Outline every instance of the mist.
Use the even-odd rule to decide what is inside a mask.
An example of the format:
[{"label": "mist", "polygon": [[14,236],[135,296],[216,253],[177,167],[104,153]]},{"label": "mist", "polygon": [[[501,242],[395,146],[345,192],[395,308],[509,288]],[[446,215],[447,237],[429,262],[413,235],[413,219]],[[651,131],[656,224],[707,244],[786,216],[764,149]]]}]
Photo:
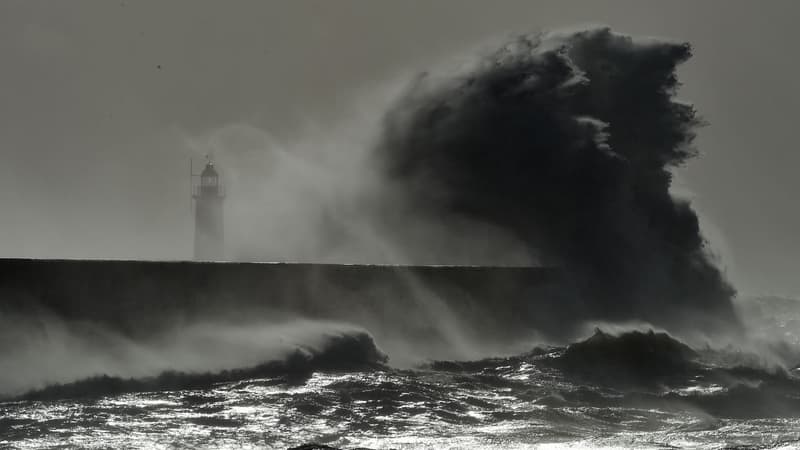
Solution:
[{"label": "mist", "polygon": [[[702,447],[778,446],[798,441],[800,309],[792,298],[743,296],[754,291],[791,292],[798,283],[791,266],[794,189],[791,112],[796,109],[785,55],[797,7],[738,3],[534,2],[349,3],[177,4],[80,2],[68,7],[34,2],[0,6],[0,50],[7,80],[0,84],[0,201],[3,205],[0,272],[0,441],[27,446],[263,446],[281,448],[316,442],[343,448],[450,445],[479,448],[548,445]],[[191,250],[193,228],[211,217],[214,249],[224,216],[224,253]],[[224,213],[214,181],[195,195],[196,175],[208,158],[223,177]]]},{"label": "mist", "polygon": [[298,351],[323,352],[331,338],[366,333],[361,328],[341,323],[300,319],[276,321],[263,317],[248,321],[235,323],[209,319],[187,323],[174,323],[170,329],[160,333],[154,333],[145,339],[132,337],[98,322],[67,320],[52,314],[32,316],[23,314],[5,314],[1,317],[0,348],[4,356],[0,364],[0,397],[4,398],[43,388],[98,376],[117,377],[122,379],[155,377],[165,372],[202,374],[251,367],[271,361],[281,361]]},{"label": "mist", "polygon": [[735,293],[706,238],[690,200],[673,194],[673,172],[699,153],[693,142],[703,121],[692,105],[678,99],[677,67],[692,55],[689,44],[615,33],[604,27],[515,35],[504,41],[496,40],[408,79],[383,83],[365,94],[331,126],[310,125],[293,139],[279,139],[253,125],[233,124],[199,135],[184,135],[184,144],[196,155],[213,154],[223,171],[227,194],[226,217],[228,258],[238,260],[422,265],[428,264],[559,267],[571,276],[578,293],[564,308],[571,310],[564,333],[573,333],[584,320],[640,320],[675,329],[739,332],[740,326],[731,302]]},{"label": "mist", "polygon": [[326,124],[309,123],[295,136],[278,140],[266,130],[247,124],[231,124],[200,135],[183,134],[183,144],[198,162],[206,155],[212,155],[223,174],[223,181],[227,194],[225,210],[227,259],[239,261],[273,261],[376,264],[533,265],[536,258],[525,250],[518,239],[500,227],[467,218],[444,220],[437,215],[427,215],[410,201],[404,189],[392,184],[375,152],[384,113],[401,93],[405,83],[388,82],[361,94],[348,109],[342,111],[342,119]]}]

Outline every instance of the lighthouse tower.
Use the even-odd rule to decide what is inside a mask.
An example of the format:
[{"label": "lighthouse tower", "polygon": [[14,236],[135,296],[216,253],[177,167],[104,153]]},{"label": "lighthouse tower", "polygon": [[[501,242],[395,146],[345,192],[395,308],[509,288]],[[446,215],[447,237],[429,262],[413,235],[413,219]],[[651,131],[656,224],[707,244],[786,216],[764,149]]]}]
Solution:
[{"label": "lighthouse tower", "polygon": [[224,195],[219,175],[210,158],[199,176],[199,185],[193,186],[193,197],[195,201],[195,221],[194,260],[222,260],[224,256],[224,237],[223,204]]}]

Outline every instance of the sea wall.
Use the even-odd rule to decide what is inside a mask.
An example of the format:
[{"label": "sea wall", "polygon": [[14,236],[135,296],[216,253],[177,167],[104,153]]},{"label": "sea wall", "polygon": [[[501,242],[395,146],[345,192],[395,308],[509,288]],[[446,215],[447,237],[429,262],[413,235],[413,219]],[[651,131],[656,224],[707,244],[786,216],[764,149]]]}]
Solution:
[{"label": "sea wall", "polygon": [[437,316],[457,316],[477,332],[512,330],[534,326],[540,329],[558,329],[560,320],[573,314],[570,302],[576,302],[568,283],[559,270],[548,268],[424,266],[334,265],[329,264],[75,260],[0,259],[0,311],[5,313],[34,312],[70,319],[103,323],[130,333],[149,332],[175,320],[190,320],[208,317],[246,317],[253,314],[292,315],[321,319],[344,319],[359,323],[415,324],[425,322],[415,318]]}]

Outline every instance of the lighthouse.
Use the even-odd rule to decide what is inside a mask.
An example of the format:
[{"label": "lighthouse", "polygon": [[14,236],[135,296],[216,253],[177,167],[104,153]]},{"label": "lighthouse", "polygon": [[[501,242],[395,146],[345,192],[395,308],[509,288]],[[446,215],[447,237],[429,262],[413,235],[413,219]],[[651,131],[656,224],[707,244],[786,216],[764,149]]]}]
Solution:
[{"label": "lighthouse", "polygon": [[219,174],[210,158],[199,176],[199,184],[193,186],[193,196],[195,203],[195,221],[194,260],[222,260],[224,256],[224,236],[223,203],[224,195]]}]

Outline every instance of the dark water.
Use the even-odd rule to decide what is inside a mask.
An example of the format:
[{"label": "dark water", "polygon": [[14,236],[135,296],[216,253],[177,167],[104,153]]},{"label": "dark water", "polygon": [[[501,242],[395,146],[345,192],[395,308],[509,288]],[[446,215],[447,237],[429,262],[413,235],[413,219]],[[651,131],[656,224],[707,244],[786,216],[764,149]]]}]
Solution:
[{"label": "dark water", "polygon": [[[376,289],[373,297],[315,292],[317,303],[335,300],[337,316],[314,320],[263,309],[248,309],[221,296],[217,304],[226,308],[155,308],[171,299],[166,290],[136,302],[148,290],[129,290],[132,302],[108,302],[107,309],[94,308],[106,298],[101,293],[54,283],[62,289],[8,296],[0,313],[0,448],[288,448],[316,442],[338,448],[706,448],[800,448],[800,356],[800,303],[791,299],[757,299],[739,302],[737,313],[747,331],[735,339],[712,341],[686,334],[651,331],[651,325],[607,324],[560,344],[520,333],[522,320],[492,320],[492,307],[513,314],[516,308],[484,299],[485,309],[459,309],[429,291],[415,303]],[[65,316],[50,304],[32,305],[30,298],[48,299],[51,291],[74,296]],[[131,276],[124,269],[119,277],[106,277],[110,292]],[[252,278],[236,277],[246,287],[263,272],[255,271]],[[541,320],[558,321],[539,304]],[[77,280],[76,270],[52,279]],[[240,311],[234,315],[221,315],[223,309]]]},{"label": "dark water", "polygon": [[167,372],[154,377],[93,377],[30,391],[0,404],[0,444],[12,448],[73,447],[108,448],[141,447],[157,448],[178,447],[285,448],[313,442],[346,448],[800,448],[800,380],[792,370],[743,365],[741,355],[731,350],[693,349],[666,334],[633,331],[615,335],[599,332],[585,340],[568,346],[539,348],[517,356],[463,362],[445,361],[429,362],[408,370],[391,367],[368,334],[354,331],[328,336],[322,345],[298,349],[283,359],[242,369],[213,372]]}]

